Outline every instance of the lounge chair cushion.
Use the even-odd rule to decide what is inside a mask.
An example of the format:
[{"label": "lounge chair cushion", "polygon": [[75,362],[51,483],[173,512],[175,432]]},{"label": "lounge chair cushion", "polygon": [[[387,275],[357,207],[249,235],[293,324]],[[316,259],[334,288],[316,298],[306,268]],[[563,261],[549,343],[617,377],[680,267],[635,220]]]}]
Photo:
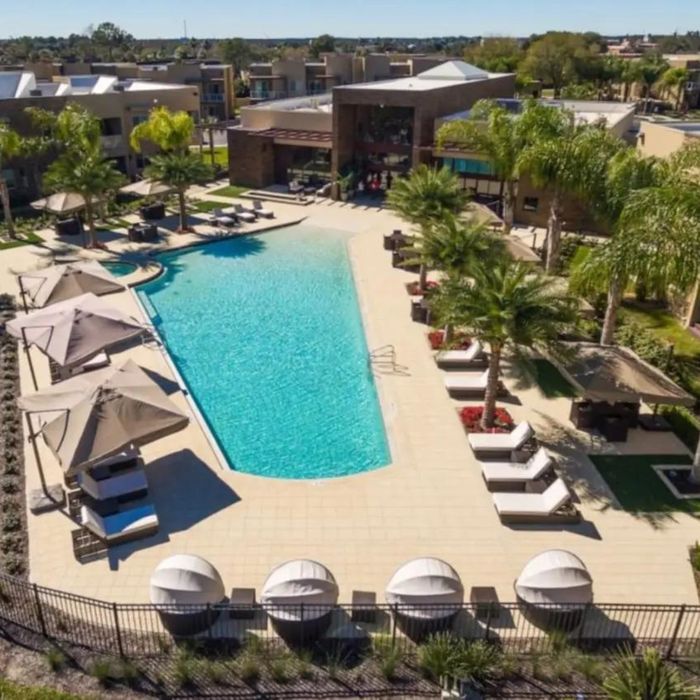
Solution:
[{"label": "lounge chair cushion", "polygon": [[554,514],[571,500],[571,495],[566,485],[561,478],[557,478],[543,493],[496,493],[492,494],[494,504],[499,514],[514,516],[520,515],[525,516],[540,515],[545,516]]},{"label": "lounge chair cushion", "polygon": [[540,448],[528,461],[527,463],[521,464],[510,462],[480,462],[482,473],[487,482],[497,481],[512,482],[516,483],[530,481],[534,481],[540,478],[549,470],[554,461],[544,448]]},{"label": "lounge chair cushion", "polygon": [[447,375],[444,378],[445,387],[450,391],[485,391],[488,379],[488,369],[479,374]]},{"label": "lounge chair cushion", "polygon": [[142,531],[155,529],[158,525],[158,518],[152,503],[124,510],[112,515],[102,517],[89,507],[84,504],[81,508],[81,524],[92,531],[98,536],[108,541],[128,537]]},{"label": "lounge chair cushion", "polygon": [[516,450],[523,446],[535,433],[527,421],[523,421],[509,433],[473,433],[468,435],[469,443],[473,450],[478,451],[506,452]]},{"label": "lounge chair cushion", "polygon": [[475,341],[465,350],[449,350],[439,352],[436,356],[436,363],[447,365],[453,364],[457,365],[462,364],[467,364],[475,361],[481,358],[483,354],[483,347],[479,341]]},{"label": "lounge chair cushion", "polygon": [[235,213],[237,217],[244,221],[250,222],[254,222],[256,218],[254,214],[250,211],[243,208],[239,203],[234,206]]},{"label": "lounge chair cushion", "polygon": [[78,484],[82,490],[96,500],[104,500],[112,498],[118,498],[148,490],[148,483],[144,469],[140,467],[135,467],[102,479],[96,479],[88,470],[77,477]]},{"label": "lounge chair cushion", "polygon": [[262,202],[258,200],[253,200],[253,209],[256,214],[260,216],[268,218],[272,218],[275,214],[269,209],[263,207]]}]

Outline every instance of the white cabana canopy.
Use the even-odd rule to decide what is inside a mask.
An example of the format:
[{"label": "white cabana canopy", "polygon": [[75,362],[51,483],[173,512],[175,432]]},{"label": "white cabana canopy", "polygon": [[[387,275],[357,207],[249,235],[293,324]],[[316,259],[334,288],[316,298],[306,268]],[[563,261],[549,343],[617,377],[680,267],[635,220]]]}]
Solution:
[{"label": "white cabana canopy", "polygon": [[273,569],[264,583],[261,594],[261,601],[271,617],[287,621],[301,621],[303,605],[303,619],[308,621],[322,616],[329,612],[338,601],[338,586],[333,575],[324,565],[311,560],[299,559],[286,562]]},{"label": "white cabana canopy", "polygon": [[214,566],[204,559],[198,556],[187,554],[178,554],[167,558],[158,565],[151,576],[150,583],[150,599],[153,604],[170,605],[196,605],[217,604],[223,601],[225,597],[224,585],[218,572]]},{"label": "white cabana canopy", "polygon": [[577,556],[567,550],[555,550],[543,551],[529,560],[515,583],[515,590],[518,597],[526,603],[533,605],[555,605],[564,608],[569,605],[573,607],[593,602],[592,578],[585,565]]},{"label": "white cabana canopy", "polygon": [[399,606],[401,614],[416,618],[427,619],[437,619],[449,616],[458,610],[463,601],[464,590],[460,577],[454,569],[444,561],[436,558],[425,557],[411,560],[403,564],[393,575],[386,588],[386,599],[389,604]]}]

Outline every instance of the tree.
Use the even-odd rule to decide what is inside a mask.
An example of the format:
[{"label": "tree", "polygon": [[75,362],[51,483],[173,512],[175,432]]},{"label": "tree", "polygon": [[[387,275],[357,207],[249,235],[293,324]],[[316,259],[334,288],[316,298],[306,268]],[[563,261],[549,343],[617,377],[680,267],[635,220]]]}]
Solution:
[{"label": "tree", "polygon": [[613,343],[617,314],[625,288],[633,279],[652,288],[665,290],[670,284],[679,290],[687,289],[696,282],[700,273],[700,188],[692,175],[700,164],[700,149],[690,146],[682,149],[667,161],[643,156],[634,149],[625,149],[610,159],[605,176],[593,201],[598,202],[593,212],[608,224],[613,236],[607,243],[594,249],[572,276],[573,288],[579,291],[607,291],[607,303],[600,343],[605,346]]},{"label": "tree", "polygon": [[95,228],[95,204],[102,201],[122,184],[124,177],[115,167],[112,161],[106,160],[102,151],[100,136],[100,122],[96,117],[77,104],[70,104],[56,117],[56,136],[63,149],[57,159],[52,162],[47,171],[44,180],[46,186],[55,191],[65,191],[79,194],[85,199],[85,214],[89,235],[88,248],[100,247]]},{"label": "tree", "polygon": [[609,700],[689,700],[697,696],[693,688],[683,680],[677,669],[666,664],[657,649],[644,649],[642,656],[638,657],[631,652],[618,656],[613,665],[612,673],[605,679],[603,686]]},{"label": "tree", "polygon": [[165,152],[183,152],[188,150],[195,132],[195,124],[191,116],[185,111],[172,112],[166,107],[158,107],[151,110],[147,120],[137,125],[130,134],[130,143],[133,149],[140,152],[143,141],[150,142]]},{"label": "tree", "polygon": [[664,72],[660,79],[660,85],[666,90],[675,95],[674,107],[677,112],[685,100],[685,86],[689,79],[690,74],[688,68],[678,67],[671,67]]},{"label": "tree", "polygon": [[110,22],[103,22],[96,27],[91,33],[90,38],[92,42],[96,47],[106,50],[106,58],[111,61],[114,56],[114,50],[118,48],[121,49],[125,48],[134,41],[134,37],[130,34],[116,25]]},{"label": "tree", "polygon": [[629,101],[631,89],[632,85],[639,79],[639,61],[628,60],[623,62],[620,79],[623,85],[623,90],[622,101],[625,102]]},{"label": "tree", "polygon": [[563,118],[556,133],[550,131],[541,138],[535,139],[523,154],[520,160],[521,170],[529,174],[536,186],[548,189],[550,194],[550,207],[547,231],[546,256],[546,272],[555,273],[558,264],[563,220],[563,199],[565,194],[580,195],[592,199],[604,177],[606,159],[622,146],[620,140],[610,134],[605,128],[583,124],[576,124],[571,113],[561,112]]},{"label": "tree", "polygon": [[559,97],[563,86],[577,79],[577,61],[582,61],[594,55],[582,36],[567,32],[549,32],[542,37],[533,42],[528,49],[521,67],[521,71],[533,79],[542,81],[545,85],[553,87],[555,99]]},{"label": "tree", "polygon": [[232,38],[218,42],[216,49],[217,53],[222,62],[233,65],[234,78],[240,76],[241,72],[247,68],[252,58],[252,50],[250,44],[242,38]]},{"label": "tree", "polygon": [[[433,226],[441,221],[448,215],[460,213],[468,201],[468,196],[461,186],[457,177],[446,168],[435,169],[425,165],[420,165],[412,170],[408,178],[396,178],[387,196],[387,203],[401,218],[419,227],[423,236],[427,236]],[[422,264],[420,276],[421,289],[425,287],[427,272],[427,268]]]},{"label": "tree", "polygon": [[517,39],[505,37],[483,38],[479,43],[470,44],[464,51],[464,57],[466,61],[490,72],[502,72],[511,73],[516,71],[520,62],[524,56],[524,52]]},{"label": "tree", "polygon": [[3,169],[4,161],[10,159],[19,153],[21,148],[21,138],[17,133],[4,123],[0,121],[0,201],[7,230],[8,235],[11,239],[16,237],[13,219],[11,211],[8,185],[3,173]]},{"label": "tree", "polygon": [[637,79],[642,85],[643,91],[644,107],[643,111],[647,114],[651,101],[651,91],[653,87],[669,67],[668,63],[662,56],[655,54],[650,54],[639,60],[637,64]]},{"label": "tree", "polygon": [[516,118],[503,107],[492,101],[479,101],[471,111],[468,119],[447,121],[438,131],[437,138],[439,149],[449,144],[455,145],[459,148],[475,152],[488,158],[494,174],[503,185],[502,197],[503,205],[504,233],[509,235],[513,224],[516,187],[520,174],[521,159],[526,149],[534,139],[556,134],[561,120],[559,112],[531,100],[525,103],[522,114]]},{"label": "tree", "polygon": [[471,271],[472,280],[454,277],[446,281],[444,295],[451,297],[451,317],[472,335],[488,345],[490,349],[482,426],[485,431],[493,427],[498,393],[500,367],[503,354],[509,347],[516,351],[541,345],[545,346],[554,343],[560,334],[574,323],[577,315],[575,300],[556,289],[554,280],[536,272],[526,264],[504,259],[497,262],[485,261]]},{"label": "tree", "polygon": [[309,53],[314,58],[318,58],[323,53],[330,53],[335,51],[335,38],[328,34],[323,34],[310,41],[309,46]]}]

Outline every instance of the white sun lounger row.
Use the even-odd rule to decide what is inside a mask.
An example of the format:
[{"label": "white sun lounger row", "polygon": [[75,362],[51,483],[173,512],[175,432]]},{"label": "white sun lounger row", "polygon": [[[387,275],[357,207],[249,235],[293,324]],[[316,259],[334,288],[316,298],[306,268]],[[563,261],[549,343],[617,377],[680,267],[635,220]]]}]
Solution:
[{"label": "white sun lounger row", "polygon": [[485,357],[483,345],[476,339],[466,350],[447,350],[438,352],[435,357],[436,362],[441,368],[467,367],[484,361]]},{"label": "white sun lounger row", "polygon": [[484,461],[480,462],[482,475],[490,490],[508,491],[538,480],[545,476],[554,466],[554,461],[545,448],[541,447],[526,463],[508,462],[496,462]]},{"label": "white sun lounger row", "polygon": [[148,503],[134,507],[124,509],[109,515],[99,515],[94,509],[87,505],[81,506],[80,519],[81,525],[109,544],[114,544],[140,538],[157,532],[159,525],[158,517],[152,504]]},{"label": "white sun lounger row", "polygon": [[515,524],[520,523],[577,523],[580,519],[580,515],[573,505],[571,494],[563,480],[559,476],[541,493],[530,493],[526,492],[510,493],[492,493],[494,505],[502,522]]}]

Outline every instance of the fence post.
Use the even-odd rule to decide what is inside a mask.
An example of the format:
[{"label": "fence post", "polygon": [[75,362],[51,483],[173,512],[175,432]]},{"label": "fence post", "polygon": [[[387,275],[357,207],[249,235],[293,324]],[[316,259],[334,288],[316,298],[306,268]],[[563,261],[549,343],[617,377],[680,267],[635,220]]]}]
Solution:
[{"label": "fence post", "polygon": [[207,633],[207,637],[211,640],[213,636],[212,628],[213,622],[211,612],[211,603],[208,602],[206,605]]},{"label": "fence post", "polygon": [[303,646],[305,639],[305,621],[304,608],[304,604],[302,601],[300,604],[300,646]]},{"label": "fence post", "polygon": [[581,620],[579,625],[577,637],[577,642],[580,644],[583,633],[585,625],[587,620],[589,609],[591,604],[586,602],[583,612]]},{"label": "fence post", "polygon": [[118,651],[121,658],[125,657],[121,632],[119,620],[118,609],[116,602],[112,602],[112,609],[116,634]]},{"label": "fence post", "polygon": [[685,614],[686,609],[686,605],[682,603],[679,613],[669,645],[667,651],[666,658],[669,659],[673,654],[673,653],[682,621]]},{"label": "fence post", "polygon": [[392,648],[394,648],[396,643],[397,621],[397,617],[398,605],[394,604],[392,607],[393,616],[392,614],[392,630],[391,634],[392,642]]},{"label": "fence post", "polygon": [[489,601],[487,604],[487,616],[485,630],[485,641],[488,642],[490,637],[490,631],[492,612],[492,608],[493,604]]},{"label": "fence post", "polygon": [[43,636],[48,638],[47,630],[44,617],[40,599],[38,587],[35,582],[32,586],[37,612],[37,614],[41,630]]}]

